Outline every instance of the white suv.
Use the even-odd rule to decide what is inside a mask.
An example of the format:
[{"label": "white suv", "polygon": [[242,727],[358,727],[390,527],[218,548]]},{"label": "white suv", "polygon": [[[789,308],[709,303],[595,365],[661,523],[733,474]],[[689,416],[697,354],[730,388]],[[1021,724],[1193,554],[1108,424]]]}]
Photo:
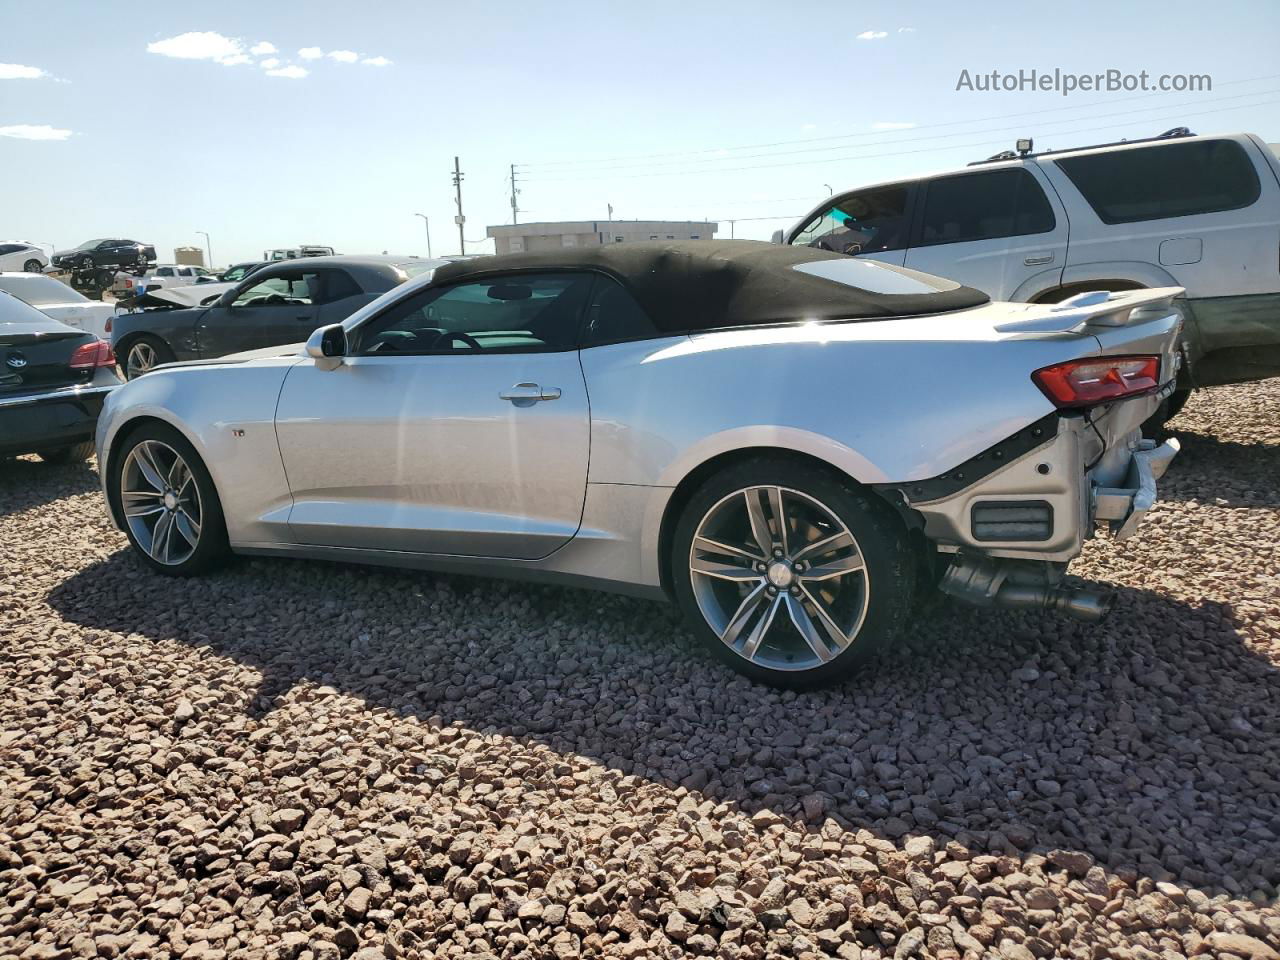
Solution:
[{"label": "white suv", "polygon": [[1245,381],[1280,375],[1280,161],[1264,141],[1253,135],[1194,136],[1181,129],[1154,139],[1051,152],[999,155],[961,170],[860,188],[826,200],[788,231],[775,233],[775,241],[815,246],[866,257],[949,278],[980,289],[996,300],[1054,302],[1084,291],[1179,286],[1186,288],[1183,388],[1165,415],[1176,412],[1190,387]]}]

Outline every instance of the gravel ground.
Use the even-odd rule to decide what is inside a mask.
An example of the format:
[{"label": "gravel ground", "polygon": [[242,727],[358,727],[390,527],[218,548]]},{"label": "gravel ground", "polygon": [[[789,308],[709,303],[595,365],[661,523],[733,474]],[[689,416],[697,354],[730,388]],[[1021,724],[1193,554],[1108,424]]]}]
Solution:
[{"label": "gravel ground", "polygon": [[0,470],[0,784],[0,955],[27,957],[513,957],[1095,957],[1278,957],[1280,858],[1280,380],[1201,393],[1174,424],[1185,445],[1138,540],[1092,543],[1075,572],[1116,584],[1117,613],[1100,629],[1049,616],[941,607],[853,684],[804,696],[750,686],[694,650],[671,609],[582,591],[289,561],[241,561],[209,580],[174,582],[146,573],[104,519],[95,472],[20,461]]}]

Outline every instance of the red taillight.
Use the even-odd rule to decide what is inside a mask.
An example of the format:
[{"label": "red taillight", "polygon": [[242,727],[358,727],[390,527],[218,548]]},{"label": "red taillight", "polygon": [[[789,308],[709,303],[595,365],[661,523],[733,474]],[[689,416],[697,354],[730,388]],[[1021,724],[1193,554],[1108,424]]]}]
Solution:
[{"label": "red taillight", "polygon": [[1112,400],[1139,395],[1156,389],[1159,384],[1160,358],[1156,356],[1123,356],[1075,360],[1043,368],[1032,373],[1032,379],[1058,408],[1075,408],[1086,407]]},{"label": "red taillight", "polygon": [[74,370],[83,370],[115,366],[116,361],[109,343],[100,339],[80,346],[75,350],[70,360],[69,367]]},{"label": "red taillight", "polygon": [[104,331],[108,334],[112,332],[114,315],[108,317],[105,323]]}]

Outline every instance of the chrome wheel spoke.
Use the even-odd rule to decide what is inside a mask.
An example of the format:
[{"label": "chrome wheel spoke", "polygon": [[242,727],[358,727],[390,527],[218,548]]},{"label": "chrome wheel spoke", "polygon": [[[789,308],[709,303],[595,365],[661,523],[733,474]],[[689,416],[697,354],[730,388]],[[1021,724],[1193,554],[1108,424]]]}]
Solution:
[{"label": "chrome wheel spoke", "polygon": [[767,636],[785,594],[781,594],[772,598],[767,607],[752,628],[745,640],[740,651],[741,655],[748,660],[753,660],[762,642]]},{"label": "chrome wheel spoke", "polygon": [[844,530],[809,544],[805,546],[794,554],[794,561],[804,561],[821,556],[838,549],[853,545],[854,541],[851,535]]},{"label": "chrome wheel spoke", "polygon": [[163,478],[164,472],[155,460],[149,442],[144,441],[134,448],[134,460],[144,479],[158,492],[163,492],[167,486]]},{"label": "chrome wheel spoke", "polygon": [[774,540],[760,498],[760,488],[753,488],[743,492],[752,533],[758,547],[765,556],[771,555],[774,547]]},{"label": "chrome wheel spoke", "polygon": [[810,567],[802,571],[799,575],[802,581],[821,581],[843,576],[863,570],[865,565],[862,556],[855,553]]},{"label": "chrome wheel spoke", "polygon": [[703,536],[697,536],[694,540],[694,548],[700,551],[728,556],[755,562],[765,561],[767,555],[752,552],[746,549],[728,544]]},{"label": "chrome wheel spoke", "polygon": [[691,561],[690,569],[694,573],[729,581],[742,582],[758,581],[761,575],[751,566],[740,566],[704,558],[698,558]]},{"label": "chrome wheel spoke", "polygon": [[173,515],[166,510],[156,522],[152,530],[152,537],[150,553],[153,558],[164,563],[168,563],[169,544],[172,532],[173,522]]},{"label": "chrome wheel spoke", "polygon": [[759,607],[765,596],[765,588],[762,582],[745,597],[721,634],[721,640],[727,645],[732,647],[751,616]]},{"label": "chrome wheel spoke", "polygon": [[185,509],[179,508],[174,515],[173,524],[181,535],[190,545],[193,549],[198,545],[200,525],[192,519]]},{"label": "chrome wheel spoke", "polygon": [[789,550],[788,543],[787,518],[784,511],[781,487],[768,487],[767,493],[771,512],[777,529],[776,536],[776,543],[785,555]]},{"label": "chrome wheel spoke", "polygon": [[848,646],[850,639],[836,623],[819,597],[809,590],[805,585],[801,584],[800,588],[803,596],[814,609],[817,615],[817,621],[838,652]]},{"label": "chrome wheel spoke", "polygon": [[824,663],[830,660],[832,655],[819,634],[817,629],[801,601],[793,596],[787,595],[785,600],[789,616],[793,624],[812,652],[819,660]]}]

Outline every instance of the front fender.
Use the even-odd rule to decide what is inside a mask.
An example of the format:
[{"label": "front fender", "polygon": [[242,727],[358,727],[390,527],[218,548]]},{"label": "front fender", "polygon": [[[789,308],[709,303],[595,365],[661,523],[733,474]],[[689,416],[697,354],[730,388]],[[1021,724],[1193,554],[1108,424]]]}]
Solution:
[{"label": "front fender", "polygon": [[272,542],[287,537],[287,514],[292,502],[274,430],[276,404],[287,370],[302,358],[283,357],[251,363],[195,368],[175,367],[157,370],[129,382],[113,393],[100,418],[96,439],[103,484],[114,467],[114,451],[118,437],[139,420],[154,419],[169,425],[190,442],[209,470],[220,498],[231,543]]}]

